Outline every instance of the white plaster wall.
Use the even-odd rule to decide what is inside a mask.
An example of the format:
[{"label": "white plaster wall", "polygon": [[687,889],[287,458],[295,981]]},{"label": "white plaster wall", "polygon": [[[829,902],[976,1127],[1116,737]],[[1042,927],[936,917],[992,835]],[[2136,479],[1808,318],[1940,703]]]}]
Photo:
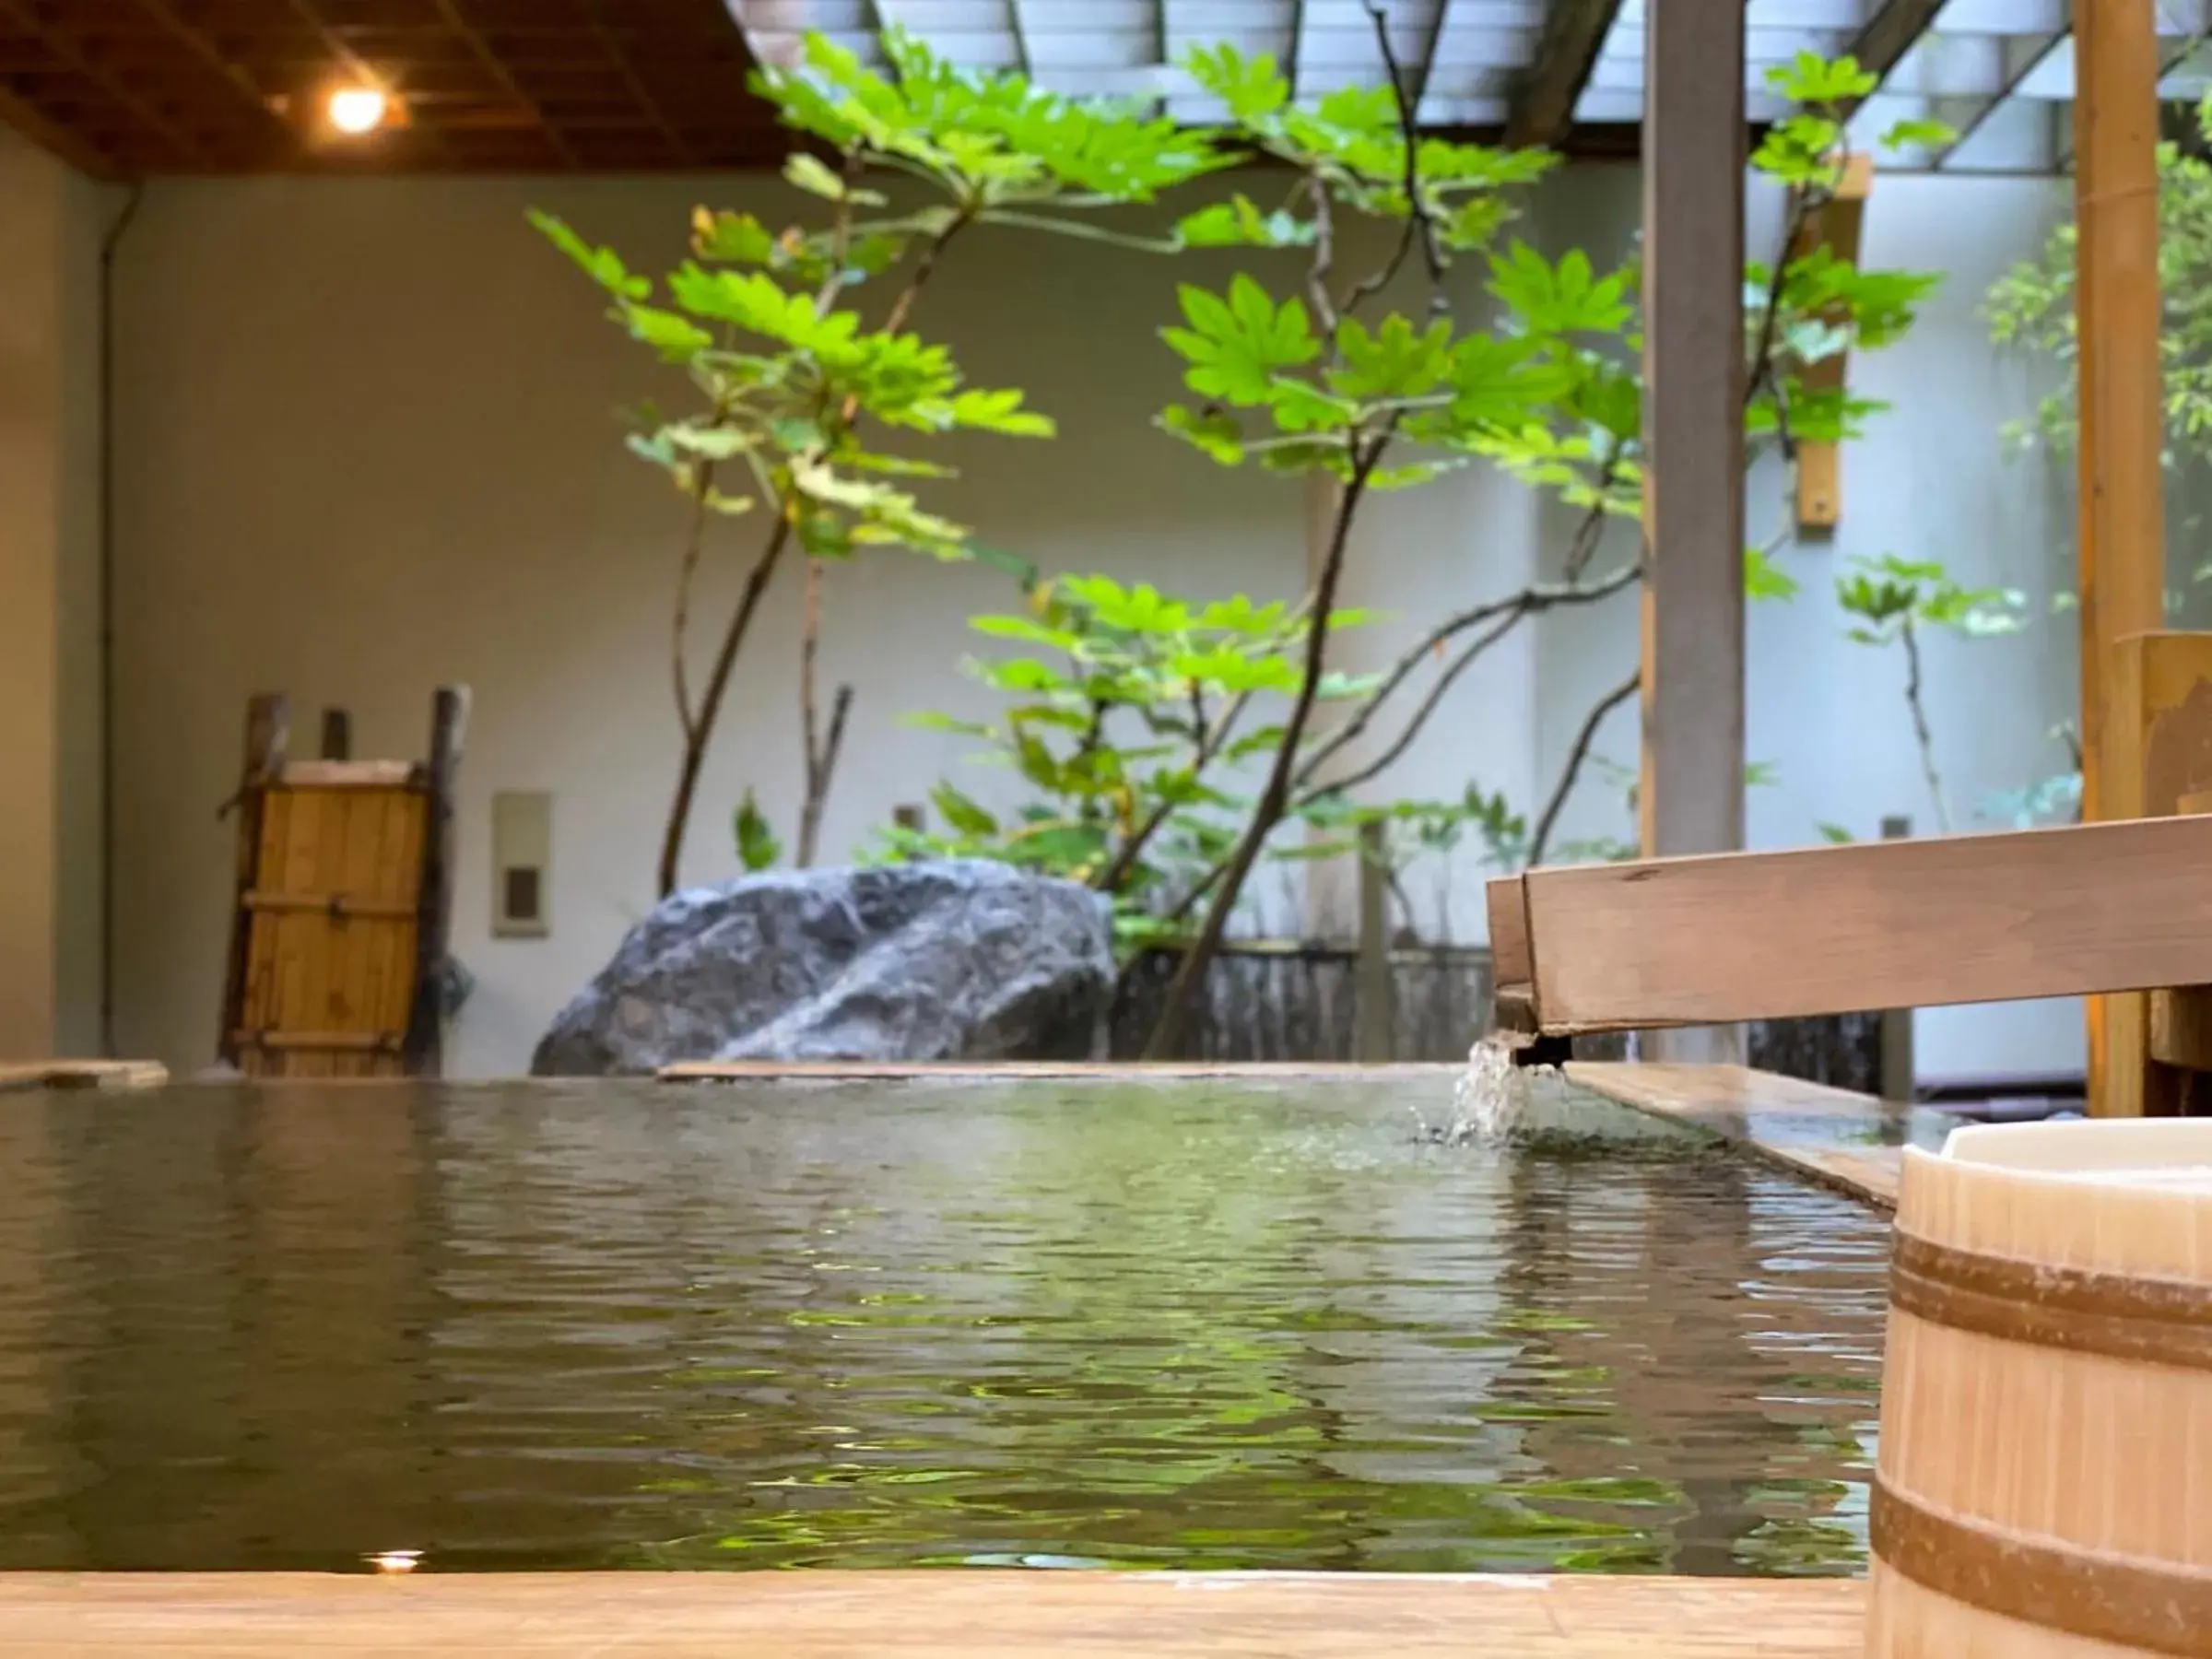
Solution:
[{"label": "white plaster wall", "polygon": [[[121,277],[119,966],[124,1046],[188,1065],[211,1056],[230,846],[212,811],[233,784],[243,700],[258,688],[288,690],[303,734],[324,702],[353,708],[359,753],[419,754],[433,683],[465,679],[477,694],[463,781],[456,947],[478,978],[453,1052],[465,1073],[517,1070],[545,1021],[643,910],[675,750],[665,634],[680,505],[653,473],[620,452],[611,411],[653,388],[636,349],[599,320],[593,294],[522,222],[526,205],[548,206],[653,269],[675,258],[694,202],[781,206],[772,181],[273,181],[157,185],[127,245]],[[1869,218],[1869,256],[1958,272],[1912,349],[1853,369],[1869,390],[1909,386],[1909,406],[1846,458],[1846,526],[1835,547],[1793,556],[1806,594],[1753,616],[1752,755],[1780,762],[1783,782],[1751,801],[1757,844],[1808,841],[1819,818],[1869,832],[1883,812],[1921,810],[1894,665],[1841,642],[1827,576],[1843,552],[1936,547],[1958,568],[2025,586],[2067,528],[2041,474],[1999,459],[1995,429],[2029,395],[2017,370],[1997,364],[1971,312],[1988,274],[2040,239],[2063,186],[1884,179]],[[1305,506],[1295,484],[1218,468],[1149,430],[1147,418],[1174,389],[1174,362],[1152,336],[1187,268],[1080,242],[959,247],[916,320],[954,345],[976,381],[1021,384],[1063,423],[1054,444],[964,440],[946,508],[1050,569],[1100,569],[1194,592],[1291,595],[1303,581]],[[959,742],[899,726],[903,709],[978,706],[953,671],[969,614],[1002,600],[999,578],[883,554],[833,572],[825,671],[862,690],[824,844],[834,857],[954,765]],[[1589,697],[1633,660],[1634,604],[1627,596],[1602,613],[1547,619],[1473,673],[1388,785],[1393,794],[1458,794],[1471,774],[1525,801],[1552,771]],[[1558,557],[1563,517],[1480,471],[1381,503],[1359,535],[1347,600],[1384,613],[1335,659],[1348,668],[1388,658],[1438,607],[1515,586]],[[1935,653],[1932,688],[1960,805],[2022,780],[2072,672],[2060,631]],[[740,669],[696,824],[688,876],[729,871],[726,813],[747,783],[786,822],[796,793],[795,583],[783,582]],[[488,795],[507,787],[554,791],[553,937],[541,943],[488,938]],[[1930,1018],[1926,1063],[2011,1068],[2079,1041],[2073,1012]],[[1545,192],[1531,234],[1625,244],[1638,206],[1633,169],[1578,169]],[[1425,907],[1447,892],[1463,935],[1479,935],[1478,870],[1418,882]],[[1628,828],[1616,795],[1589,790],[1563,832]],[[752,530],[731,530],[702,617],[727,599]],[[1624,711],[1600,747],[1631,760],[1635,716]]]},{"label": "white plaster wall", "polygon": [[102,200],[91,185],[13,135],[0,130],[0,1058],[97,1052],[99,947],[97,619],[96,344],[93,291]]},{"label": "white plaster wall", "polygon": [[[258,688],[289,692],[302,734],[324,703],[351,707],[359,754],[421,754],[433,684],[465,679],[477,692],[462,783],[455,948],[478,978],[452,1052],[469,1074],[519,1070],[543,1025],[644,911],[677,747],[667,671],[668,614],[682,504],[653,471],[623,452],[612,412],[654,389],[641,354],[600,318],[595,294],[523,223],[526,205],[548,206],[655,270],[678,258],[690,207],[701,199],[784,212],[792,198],[773,182],[715,180],[608,182],[287,181],[157,185],[123,263],[120,651],[122,1001],[125,1047],[192,1065],[212,1056],[230,842],[213,813],[234,783],[243,700]],[[1058,441],[947,444],[971,473],[938,498],[987,538],[1053,569],[1104,570],[1209,594],[1293,594],[1302,577],[1301,507],[1294,483],[1220,469],[1148,429],[1148,417],[1174,390],[1171,360],[1150,330],[1173,312],[1173,266],[1089,244],[1020,242],[1015,265],[979,234],[949,258],[916,322],[956,346],[978,382],[1021,384],[1063,423]],[[955,673],[969,615],[1009,599],[1003,578],[886,553],[832,571],[823,673],[861,688],[823,845],[835,857],[951,770],[962,743],[897,724],[901,711],[983,706]],[[797,791],[796,583],[782,582],[740,665],[697,818],[686,874],[700,880],[733,871],[727,816],[748,783],[786,826]],[[543,943],[489,938],[488,797],[500,788],[554,791],[553,934]],[[722,542],[698,615],[723,614],[757,532],[741,521]],[[961,780],[988,797],[1000,780],[971,768]]]}]

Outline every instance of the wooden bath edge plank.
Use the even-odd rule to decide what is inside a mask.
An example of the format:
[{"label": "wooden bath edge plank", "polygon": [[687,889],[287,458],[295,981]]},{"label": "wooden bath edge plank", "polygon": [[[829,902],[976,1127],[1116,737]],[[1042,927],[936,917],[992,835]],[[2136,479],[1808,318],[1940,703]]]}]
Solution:
[{"label": "wooden bath edge plank", "polygon": [[1559,1035],[2152,989],[2212,983],[2212,817],[2174,817],[2019,831],[1538,869],[1508,879],[1524,891],[1535,1029]]},{"label": "wooden bath edge plank", "polygon": [[159,1088],[169,1082],[169,1071],[159,1063],[143,1061],[48,1061],[0,1062],[0,1091],[71,1088],[114,1089],[145,1089]]},{"label": "wooden bath edge plank", "polygon": [[1548,1659],[1859,1659],[1866,1585],[1862,1581],[1364,1573],[1207,1573],[941,1570],[913,1571],[422,1573],[396,1576],[286,1573],[0,1574],[0,1653],[355,1656],[465,1652],[475,1655],[653,1655],[658,1659],[771,1653],[778,1659],[853,1659],[879,1654],[922,1659],[998,1659],[1061,1653],[1135,1659],[1209,1659],[1265,1653],[1278,1659],[1440,1659],[1479,1652]]},{"label": "wooden bath edge plank", "polygon": [[1378,1078],[1458,1076],[1465,1067],[1450,1062],[1359,1063],[1355,1062],[1182,1062],[1142,1064],[1124,1062],[847,1062],[709,1061],[676,1063],[657,1069],[653,1077],[667,1082],[761,1081],[1092,1080],[1140,1082],[1175,1080],[1271,1080]]},{"label": "wooden bath edge plank", "polygon": [[1886,1126],[1895,1122],[1900,1109],[1874,1097],[1741,1066],[1630,1063],[1571,1062],[1564,1070],[1570,1082],[1623,1106],[1707,1130],[1797,1175],[1884,1211],[1895,1210],[1901,1159],[1899,1148],[1845,1137],[1848,1129]]}]

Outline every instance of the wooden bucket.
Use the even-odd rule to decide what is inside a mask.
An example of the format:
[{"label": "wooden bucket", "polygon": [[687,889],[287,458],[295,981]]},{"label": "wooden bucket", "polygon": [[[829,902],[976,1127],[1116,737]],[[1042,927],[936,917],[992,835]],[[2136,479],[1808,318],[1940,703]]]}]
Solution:
[{"label": "wooden bucket", "polygon": [[2112,1659],[2142,1653],[2212,1659],[2212,1122],[2136,1120],[1959,1129],[1939,1157],[1908,1149],[1901,1180],[1872,1531],[1874,1552],[1866,1651],[1871,1659]]}]

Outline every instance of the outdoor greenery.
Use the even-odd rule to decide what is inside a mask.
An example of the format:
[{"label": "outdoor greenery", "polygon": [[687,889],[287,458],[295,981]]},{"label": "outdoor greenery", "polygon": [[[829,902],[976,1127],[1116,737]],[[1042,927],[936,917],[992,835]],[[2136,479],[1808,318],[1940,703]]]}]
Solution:
[{"label": "outdoor greenery", "polygon": [[[1207,138],[1130,108],[1084,104],[1045,93],[1018,76],[975,76],[957,72],[901,30],[886,34],[894,76],[877,76],[846,49],[816,36],[801,67],[761,69],[754,81],[785,123],[835,157],[797,149],[784,177],[818,204],[822,224],[774,230],[754,215],[700,208],[693,220],[693,256],[657,285],[547,214],[532,218],[608,295],[611,318],[665,363],[685,371],[694,402],[680,415],[641,408],[631,447],[667,473],[688,503],[674,610],[670,671],[684,747],[656,872],[661,894],[675,888],[699,779],[737,658],[778,567],[794,544],[808,563],[799,700],[807,779],[798,857],[810,860],[852,694],[841,688],[825,735],[814,677],[821,615],[820,561],[843,559],[870,546],[897,546],[946,559],[970,556],[967,529],[926,509],[908,483],[946,476],[944,465],[887,446],[885,439],[970,429],[1024,438],[1050,437],[1053,424],[1014,390],[967,385],[948,350],[908,330],[917,302],[952,242],[973,226],[996,224],[1084,235],[1097,208],[1139,202],[1227,162]],[[703,684],[692,683],[689,604],[715,521],[757,511],[764,522],[737,604],[723,628]],[[888,174],[922,190],[922,205],[898,206],[870,182]],[[859,291],[877,278],[892,295],[871,322]]]},{"label": "outdoor greenery", "polygon": [[[1181,221],[1185,244],[1241,246],[1296,258],[1303,281],[1281,296],[1246,273],[1217,291],[1184,286],[1181,324],[1162,330],[1194,399],[1164,411],[1161,427],[1219,464],[1328,476],[1335,505],[1313,589],[1296,615],[1324,618],[1265,652],[1288,713],[1235,746],[1227,739],[1246,701],[1212,700],[1230,718],[1191,722],[1160,782],[1171,798],[1135,826],[1174,825],[1184,859],[1164,870],[1088,857],[1062,868],[1117,894],[1135,937],[1184,927],[1200,900],[1206,908],[1153,1050],[1171,1049],[1181,1000],[1216,947],[1257,859],[1341,854],[1363,822],[1382,830],[1367,848],[1391,867],[1477,834],[1489,859],[1507,866],[1545,855],[1604,716],[1635,692],[1632,671],[1589,712],[1561,776],[1531,822],[1476,782],[1457,802],[1353,805],[1349,796],[1400,759],[1465,667],[1528,618],[1559,605],[1595,603],[1638,584],[1641,559],[1603,559],[1606,524],[1638,514],[1641,498],[1641,393],[1634,271],[1601,271],[1579,250],[1552,258],[1501,234],[1512,219],[1511,191],[1540,175],[1547,158],[1412,137],[1407,112],[1390,88],[1348,90],[1299,111],[1271,61],[1221,51],[1195,55],[1190,70],[1231,112],[1235,138],[1290,175],[1279,201],[1263,206],[1240,194]],[[1793,193],[1781,257],[1747,268],[1748,433],[1755,450],[1850,436],[1879,406],[1840,388],[1816,387],[1808,370],[1839,350],[1880,348],[1900,337],[1935,278],[1921,274],[1859,271],[1803,234],[1841,180],[1840,107],[1872,85],[1855,66],[1806,57],[1776,77],[1804,112],[1775,128],[1756,159]],[[1355,517],[1371,491],[1418,486],[1470,461],[1493,465],[1582,510],[1557,582],[1489,598],[1446,618],[1385,672],[1356,680],[1325,671],[1325,644]],[[1040,801],[1011,830],[964,812],[949,838],[905,838],[912,851],[1035,844],[1031,825],[1058,825],[1069,815]],[[1065,654],[1061,690],[1106,660],[1065,617],[1040,625],[1011,618],[1000,628]],[[1347,277],[1335,266],[1350,216],[1379,217],[1397,226],[1382,266]],[[1747,553],[1747,586],[1755,596],[1784,599],[1795,591],[1775,536]],[[1190,791],[1194,771],[1249,755],[1268,768],[1256,797],[1231,797],[1216,782]],[[1113,747],[1113,731],[1067,708],[1057,716],[1086,735],[1085,766]],[[1462,326],[1454,300],[1479,286],[1495,304],[1487,327]],[[1023,658],[998,688],[1025,694],[1039,668]],[[1453,283],[1454,261],[1478,259],[1480,284]],[[1347,705],[1317,734],[1312,715],[1324,701]],[[1119,755],[1107,769],[1122,779],[1146,756]],[[1941,609],[1941,571],[1921,600]],[[1003,747],[1010,726],[977,733]],[[1151,595],[1180,618],[1195,608]],[[1023,775],[1053,793],[1033,761]],[[1270,842],[1285,825],[1305,833]]]},{"label": "outdoor greenery", "polygon": [[[2167,429],[2163,462],[2171,469],[2203,455],[2212,436],[2212,159],[2171,142],[2159,146],[2161,367]],[[2050,359],[2066,370],[2039,404],[2032,418],[2006,429],[2017,444],[2045,443],[2062,452],[2071,451],[2079,429],[2075,367],[2077,352],[2075,285],[2077,227],[2070,221],[2055,229],[2038,258],[2018,264],[1992,287],[1985,305],[1993,340]],[[2196,112],[2200,135],[2212,147],[2212,99]]]},{"label": "outdoor greenery", "polygon": [[[2160,362],[2166,426],[2160,462],[2171,476],[2199,475],[2212,451],[2212,98],[2195,111],[2199,143],[2188,147],[2170,142],[2159,146],[2159,219]],[[2019,450],[2041,446],[2060,455],[2072,452],[2078,431],[2076,289],[2077,226],[2071,220],[2053,230],[2039,257],[2018,263],[1991,288],[1984,308],[1992,339],[2060,370],[2030,418],[2007,425],[2006,440]],[[2065,767],[1986,804],[1985,812],[2019,828],[2078,817],[2081,792],[2079,737],[2075,721],[2054,724],[2049,735],[2067,755]],[[2195,563],[2187,575],[2191,585],[2212,582],[2212,559]],[[2071,612],[2076,596],[2065,589],[2054,598],[2054,611]],[[2169,614],[2180,607],[2183,594],[2169,590],[2165,603]]]},{"label": "outdoor greenery", "polygon": [[[642,410],[631,447],[667,473],[685,500],[670,663],[684,749],[657,871],[662,891],[674,886],[700,771],[738,654],[780,565],[795,548],[806,571],[798,701],[806,786],[794,855],[810,862],[853,696],[838,687],[824,727],[816,679],[824,564],[879,546],[993,562],[1018,580],[1022,603],[973,622],[997,653],[964,664],[1001,703],[991,718],[915,717],[965,735],[1023,781],[1018,804],[996,811],[951,781],[935,790],[936,826],[883,830],[873,857],[985,854],[1085,881],[1115,899],[1124,941],[1188,945],[1153,1051],[1172,1047],[1181,1012],[1262,860],[1340,855],[1357,845],[1391,873],[1473,840],[1496,865],[1624,850],[1558,842],[1561,811],[1584,771],[1618,772],[1593,749],[1600,725],[1637,688],[1630,671],[1589,710],[1559,778],[1526,811],[1473,780],[1456,800],[1407,802],[1373,794],[1472,664],[1534,616],[1630,592],[1644,573],[1635,537],[1605,534],[1641,511],[1643,448],[1637,260],[1603,269],[1580,249],[1549,255],[1512,234],[1515,198],[1554,159],[1418,135],[1379,9],[1370,6],[1390,80],[1297,107],[1274,61],[1224,47],[1193,53],[1185,67],[1229,113],[1218,130],[1182,130],[1142,107],[1058,99],[1016,75],[957,71],[895,29],[886,75],[818,38],[796,68],[762,71],[758,85],[805,142],[785,175],[816,204],[815,222],[775,231],[752,215],[700,210],[690,259],[657,284],[551,218],[536,221],[606,293],[616,323],[690,382],[684,411]],[[1309,591],[1296,601],[1197,600],[1097,575],[1046,574],[980,547],[924,494],[946,471],[919,441],[960,428],[1033,441],[1053,430],[1018,389],[970,386],[947,349],[909,331],[917,302],[957,238],[981,225],[1082,236],[1161,256],[1195,247],[1241,253],[1245,266],[1217,286],[1185,282],[1159,339],[1179,362],[1187,396],[1159,413],[1160,430],[1213,464],[1319,480],[1331,507]],[[1841,113],[1874,84],[1854,64],[1804,55],[1771,77],[1799,112],[1771,126],[1753,162],[1789,194],[1780,246],[1746,270],[1747,434],[1753,457],[1852,436],[1881,406],[1813,371],[1838,353],[1880,349],[1903,336],[1934,276],[1855,268],[1811,233],[1843,175]],[[1331,636],[1371,619],[1338,605],[1356,523],[1376,493],[1420,487],[1470,464],[1497,468],[1573,510],[1556,579],[1464,603],[1375,674],[1329,669]],[[1912,726],[1943,817],[1920,667],[1923,630],[1994,631],[2007,596],[1961,588],[1936,563],[1894,558],[1856,568],[1837,584],[1853,638],[1902,650]],[[702,681],[692,671],[690,599],[724,521],[747,513],[762,524]],[[1241,189],[1142,234],[1112,214],[1241,162]],[[1791,597],[1790,512],[1746,555],[1747,593],[1766,601]],[[748,792],[733,819],[740,863],[772,865],[783,845]],[[1925,127],[1907,123],[1884,142],[1924,142]],[[1380,247],[1367,268],[1347,268],[1356,247]]]},{"label": "outdoor greenery", "polygon": [[1939,564],[1886,556],[1878,559],[1855,559],[1835,582],[1839,607],[1850,620],[1849,639],[1872,647],[1900,649],[1906,663],[1904,695],[1938,830],[1949,834],[1953,824],[1936,758],[1925,697],[1922,640],[1924,629],[1947,629],[1971,639],[2017,632],[2023,625],[2021,594],[2010,589],[1963,589]]}]

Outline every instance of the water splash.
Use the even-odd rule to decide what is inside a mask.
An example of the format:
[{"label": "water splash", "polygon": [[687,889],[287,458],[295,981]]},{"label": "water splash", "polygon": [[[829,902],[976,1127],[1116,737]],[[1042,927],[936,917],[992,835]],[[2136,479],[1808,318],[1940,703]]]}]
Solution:
[{"label": "water splash", "polygon": [[1470,1050],[1467,1066],[1455,1084],[1453,1122],[1442,1129],[1428,1131],[1427,1137],[1450,1145],[1500,1146],[1510,1139],[1528,1109],[1531,1069],[1519,1064],[1515,1056],[1534,1040],[1524,1034],[1499,1030],[1478,1040]]}]

